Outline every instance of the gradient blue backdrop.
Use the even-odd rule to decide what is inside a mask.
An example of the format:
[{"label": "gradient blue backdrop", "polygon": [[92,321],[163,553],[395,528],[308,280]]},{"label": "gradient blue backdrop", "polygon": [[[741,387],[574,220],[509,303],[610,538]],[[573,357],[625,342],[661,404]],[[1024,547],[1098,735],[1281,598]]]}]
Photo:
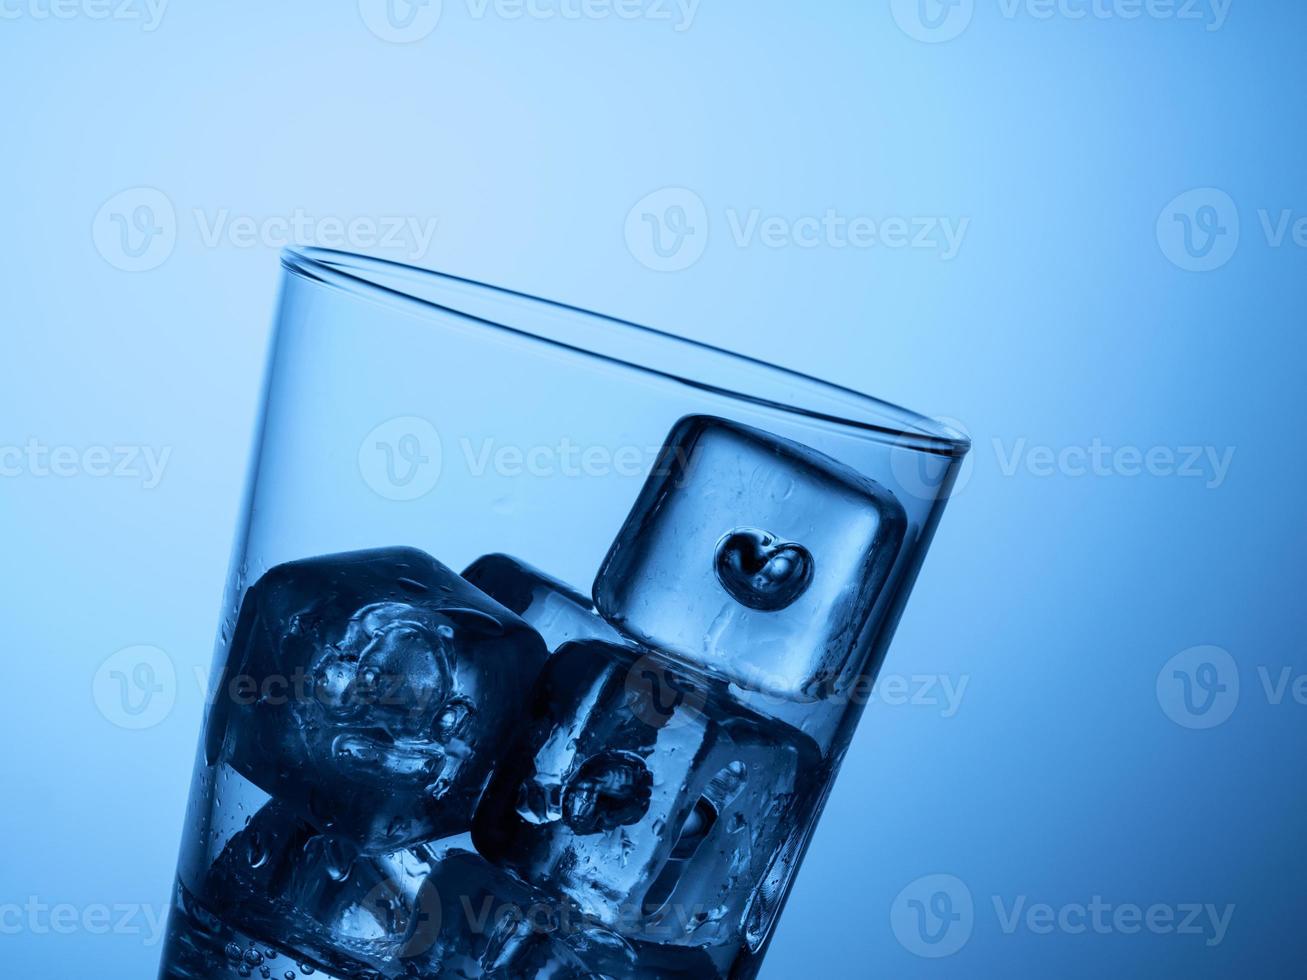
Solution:
[{"label": "gradient blue backdrop", "polygon": [[[637,19],[547,16],[450,0],[429,36],[398,45],[369,30],[370,2],[168,3],[156,25],[144,4],[36,0],[0,4],[0,215],[0,437],[4,711],[0,711],[0,973],[29,977],[151,978],[160,951],[148,925],[168,896],[202,706],[196,671],[206,672],[237,511],[278,273],[275,235],[207,234],[235,218],[400,216],[439,222],[424,254],[377,252],[617,314],[765,357],[959,422],[976,440],[971,470],[944,519],[885,670],[967,685],[960,703],[891,697],[870,708],[784,918],[764,976],[1295,976],[1307,850],[1302,839],[1305,708],[1291,686],[1303,670],[1302,378],[1307,239],[1291,222],[1303,217],[1307,7],[1296,1],[972,0],[895,3],[700,0],[689,23],[643,1]],[[829,210],[844,218],[946,218],[966,233],[951,259],[936,248],[779,244],[739,233],[749,217],[822,218]],[[162,648],[178,666],[177,701],[158,725],[129,731],[97,707],[97,669],[116,651],[140,643]],[[626,220],[638,200],[664,187],[703,205],[683,270],[662,273]],[[1078,930],[1074,904],[1235,906],[1223,936],[1123,926]],[[16,449],[136,446],[171,452],[162,479],[45,473]],[[163,193],[177,220],[157,268],[125,272],[113,216],[136,217],[140,186]],[[915,943],[906,904],[923,886],[975,909],[941,945]],[[1216,713],[1186,711],[1173,685],[1216,669]],[[1099,445],[1155,452],[1151,475],[1125,455],[1084,473],[1078,452]],[[1227,469],[1180,467],[1189,446],[1234,452]],[[1049,904],[1052,929],[1009,913]],[[1228,651],[1179,662],[1170,659],[1200,644]]]}]

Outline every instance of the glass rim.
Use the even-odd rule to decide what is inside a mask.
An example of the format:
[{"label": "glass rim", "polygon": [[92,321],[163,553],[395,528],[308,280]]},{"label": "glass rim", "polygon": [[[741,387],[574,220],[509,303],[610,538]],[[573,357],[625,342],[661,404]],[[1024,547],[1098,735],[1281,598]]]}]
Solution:
[{"label": "glass rim", "polygon": [[[960,458],[970,450],[970,439],[943,422],[867,394],[756,358],[677,334],[504,287],[383,258],[322,247],[299,246],[282,249],[281,266],[290,273],[413,312],[440,311],[485,327],[501,330],[563,350],[609,362],[648,375],[692,386],[727,398],[855,430],[876,439],[936,455]],[[467,294],[471,290],[484,300],[510,301],[528,312],[562,314],[611,331],[616,348],[624,334],[667,351],[689,350],[697,356],[757,373],[758,377],[815,393],[840,411],[806,406],[797,398],[763,396],[703,376],[678,363],[676,368],[662,368],[597,348],[591,337],[583,341],[569,340],[536,324],[504,322],[507,317],[491,317],[459,306],[457,293]]]}]

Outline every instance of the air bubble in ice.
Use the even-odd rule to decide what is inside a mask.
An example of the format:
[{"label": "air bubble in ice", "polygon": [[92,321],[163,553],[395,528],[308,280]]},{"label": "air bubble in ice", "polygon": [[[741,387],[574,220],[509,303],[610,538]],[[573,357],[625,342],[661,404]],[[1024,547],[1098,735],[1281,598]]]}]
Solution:
[{"label": "air bubble in ice", "polygon": [[735,529],[721,538],[716,548],[715,569],[718,580],[728,593],[740,603],[752,609],[771,612],[782,610],[798,599],[807,589],[812,580],[814,563],[811,553],[801,544],[783,540],[764,530],[746,527]]},{"label": "air bubble in ice", "polygon": [[563,817],[568,826],[581,835],[595,834],[638,823],[648,810],[654,778],[645,763],[635,755],[623,752],[604,752],[587,760],[567,786],[563,799]]}]

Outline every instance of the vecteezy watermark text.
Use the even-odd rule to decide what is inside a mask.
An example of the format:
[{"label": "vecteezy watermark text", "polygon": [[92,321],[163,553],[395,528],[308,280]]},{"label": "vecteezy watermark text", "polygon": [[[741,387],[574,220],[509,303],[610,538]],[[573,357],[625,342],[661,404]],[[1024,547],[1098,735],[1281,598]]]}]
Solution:
[{"label": "vecteezy watermark text", "polygon": [[244,249],[262,246],[276,248],[297,244],[314,244],[330,248],[354,248],[404,251],[409,258],[419,258],[429,250],[438,228],[438,219],[393,215],[352,217],[347,219],[332,216],[316,217],[299,208],[286,215],[272,215],[259,218],[246,215],[235,215],[227,208],[212,211],[194,210],[193,215],[201,243],[210,249],[226,244]]},{"label": "vecteezy watermark text", "polygon": [[668,24],[676,33],[690,30],[696,17],[700,0],[465,0],[468,13],[473,19],[483,19],[492,16],[505,20],[530,20],[599,21],[606,20],[643,21]]},{"label": "vecteezy watermark text", "polygon": [[170,0],[0,0],[0,20],[65,21],[78,19],[140,23],[142,32],[152,33],[160,26]]},{"label": "vecteezy watermark text", "polygon": [[[1233,0],[996,0],[997,12],[1006,21],[1025,19],[1040,22],[1130,22],[1151,21],[1201,25],[1209,33],[1223,28],[1228,18]],[[904,33],[915,40],[931,44],[950,41],[962,35],[972,23],[978,8],[984,6],[981,0],[889,0],[893,20]]]},{"label": "vecteezy watermark text", "polygon": [[1202,24],[1208,32],[1219,31],[1227,21],[1233,0],[996,0],[1004,19],[1013,20],[1023,16],[1036,20],[1047,21],[1058,19],[1075,21],[1092,20],[1107,21],[1111,20],[1130,21],[1146,20],[1184,22]]},{"label": "vecteezy watermark text", "polygon": [[22,445],[0,445],[0,478],[70,479],[80,477],[133,480],[139,481],[143,489],[152,490],[160,485],[172,453],[172,448],[134,445],[94,445],[80,448],[69,445],[48,445],[34,437]]},{"label": "vecteezy watermark text", "polygon": [[1000,438],[993,438],[993,447],[1000,471],[1004,477],[1013,477],[1022,472],[1034,477],[1153,477],[1203,480],[1206,489],[1216,489],[1223,485],[1229,473],[1236,451],[1235,447],[1195,446],[1113,446],[1096,437],[1086,445],[1063,446],[1033,445],[1025,438],[1018,438],[1009,446]]},{"label": "vecteezy watermark text", "polygon": [[[636,21],[669,25],[675,32],[682,33],[690,29],[697,14],[699,0],[464,0],[464,12],[469,19],[479,21],[493,18],[505,21]],[[393,44],[411,44],[429,37],[440,24],[444,10],[443,0],[358,0],[360,14],[369,31],[379,39]]]},{"label": "vecteezy watermark text", "polygon": [[[888,707],[917,707],[937,710],[941,718],[951,718],[958,714],[972,678],[969,674],[952,675],[944,673],[931,674],[925,673],[902,674],[885,673],[875,677],[860,674],[845,689],[834,693],[825,698],[825,703],[843,703],[868,706],[878,704]],[[755,700],[767,700],[767,694],[755,694]],[[785,702],[778,695],[774,701],[779,705]]]},{"label": "vecteezy watermark text", "polygon": [[422,258],[431,250],[439,225],[439,218],[397,214],[349,215],[313,214],[300,206],[283,213],[257,215],[236,212],[229,208],[194,208],[180,215],[171,198],[157,188],[136,187],[115,194],[101,206],[92,224],[92,237],[96,250],[111,266],[127,272],[145,272],[159,267],[170,258],[187,228],[193,228],[195,240],[204,248],[277,249],[295,245],[386,252],[411,262]]},{"label": "vecteezy watermark text", "polygon": [[970,225],[970,217],[954,219],[945,216],[889,217],[878,219],[868,216],[847,216],[829,208],[821,215],[792,217],[778,215],[764,216],[759,208],[744,212],[730,207],[725,214],[733,243],[740,248],[748,248],[757,243],[768,249],[793,248],[867,249],[879,246],[888,249],[914,249],[935,251],[942,261],[949,261],[957,256]]},{"label": "vecteezy watermark text", "polygon": [[[942,261],[955,260],[970,229],[971,218],[936,215],[852,214],[829,208],[817,214],[767,214],[762,208],[724,208],[720,220],[729,233],[729,239],[735,248],[862,250],[913,250],[932,254]],[[656,272],[675,272],[687,269],[699,261],[707,250],[712,222],[707,203],[695,192],[683,187],[667,187],[645,196],[629,210],[625,223],[626,247],[637,261]]]},{"label": "vecteezy watermark text", "polygon": [[1135,903],[1109,903],[1096,894],[1087,902],[1073,902],[1057,905],[1041,902],[1030,902],[1026,895],[1018,895],[1009,903],[996,894],[991,900],[1001,931],[1008,936],[1023,930],[1033,935],[1067,934],[1130,935],[1145,933],[1162,936],[1201,937],[1207,947],[1219,945],[1224,939],[1236,907],[1232,904],[1217,905],[1210,903],[1153,903],[1146,906]]},{"label": "vecteezy watermark text", "polygon": [[77,934],[125,936],[141,936],[145,946],[152,947],[162,942],[167,918],[167,908],[138,903],[89,904],[49,903],[30,895],[24,903],[0,903],[0,935],[67,936]]},{"label": "vecteezy watermark text", "polygon": [[[1034,936],[1063,935],[1133,936],[1141,933],[1201,940],[1209,948],[1223,943],[1234,916],[1235,904],[1111,902],[1096,893],[1087,900],[1056,904],[1032,900],[1025,894],[1008,897],[996,894],[990,897],[995,923],[1005,937],[1024,932]],[[890,907],[890,924],[895,937],[906,950],[925,959],[952,956],[964,947],[980,924],[981,915],[968,885],[952,874],[930,874],[914,880],[901,890]]]}]

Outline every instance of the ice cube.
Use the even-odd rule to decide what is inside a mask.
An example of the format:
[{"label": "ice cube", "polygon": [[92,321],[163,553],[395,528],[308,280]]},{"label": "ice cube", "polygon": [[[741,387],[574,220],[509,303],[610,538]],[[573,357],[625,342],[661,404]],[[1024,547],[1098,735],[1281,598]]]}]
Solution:
[{"label": "ice cube", "polygon": [[413,549],[395,548],[313,558],[278,566],[262,577],[246,594],[207,734],[210,760],[220,758],[273,797],[291,807],[318,830],[354,840],[363,849],[377,853],[466,831],[481,790],[529,699],[533,682],[548,653],[541,639],[525,622],[426,554]]},{"label": "ice cube", "polygon": [[635,956],[628,943],[582,917],[571,903],[541,894],[477,856],[466,835],[383,855],[368,855],[350,849],[349,842],[323,835],[275,801],[258,812],[246,828],[230,842],[212,868],[205,883],[205,900],[226,922],[347,976],[505,978],[541,977],[576,978],[599,976],[585,960],[625,977]]},{"label": "ice cube", "polygon": [[538,891],[514,876],[490,864],[472,850],[450,849],[434,863],[427,882],[428,908],[439,908],[438,926],[426,929],[426,950],[418,951],[410,940],[411,953],[403,962],[404,976],[478,978],[501,980],[599,980],[641,977],[634,969],[636,953],[629,942],[586,916],[570,899]]},{"label": "ice cube", "polygon": [[597,614],[590,599],[569,586],[524,562],[507,555],[491,554],[478,559],[462,573],[464,578],[526,621],[540,633],[552,651],[567,642],[585,639],[596,639],[614,643],[624,642],[619,633]]},{"label": "ice cube", "polygon": [[597,576],[594,593],[598,610],[613,624],[642,643],[674,655],[747,688],[781,699],[816,700],[842,688],[861,668],[870,639],[869,619],[894,565],[907,526],[904,509],[887,489],[813,449],[733,422],[706,416],[689,416],[673,427],[662,455]]},{"label": "ice cube", "polygon": [[474,819],[473,838],[479,851],[542,890],[567,896],[587,915],[633,939],[673,945],[706,945],[733,941],[742,935],[749,900],[793,828],[812,820],[814,791],[822,780],[819,751],[810,738],[784,724],[768,720],[729,700],[723,684],[693,677],[656,656],[591,640],[567,645],[555,653],[540,678],[529,717],[495,773]]},{"label": "ice cube", "polygon": [[204,880],[202,914],[261,941],[241,943],[235,958],[245,963],[246,946],[257,951],[278,948],[341,977],[396,978],[439,977],[503,980],[655,980],[715,978],[720,972],[703,950],[626,939],[585,915],[570,899],[540,892],[477,855],[466,835],[378,856],[354,851],[348,841],[321,834],[276,800],[258,811],[243,830],[229,841]]},{"label": "ice cube", "polygon": [[437,907],[427,880],[439,858],[438,852],[402,849],[385,855],[363,855],[349,840],[321,833],[283,804],[274,800],[255,814],[245,829],[232,838],[210,870],[203,885],[203,901],[224,921],[331,968],[351,975],[362,966],[380,970],[412,954],[415,947],[425,948],[422,932]]},{"label": "ice cube", "polygon": [[415,949],[409,958],[416,976],[488,977],[535,976],[540,966],[556,958],[550,949],[564,910],[471,851],[452,851],[434,865],[429,883],[439,909],[438,928],[429,929],[423,949]]}]

